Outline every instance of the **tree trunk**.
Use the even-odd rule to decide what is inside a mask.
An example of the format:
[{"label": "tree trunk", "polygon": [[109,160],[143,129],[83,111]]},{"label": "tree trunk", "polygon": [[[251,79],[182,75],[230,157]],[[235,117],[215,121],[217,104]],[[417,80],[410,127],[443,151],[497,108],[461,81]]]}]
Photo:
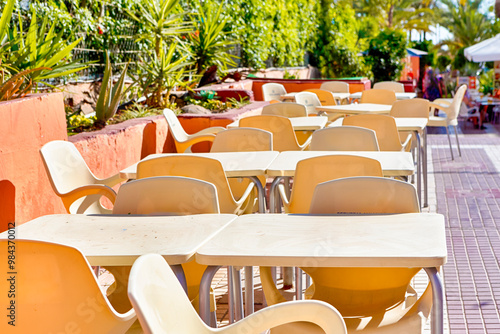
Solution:
[{"label": "tree trunk", "polygon": [[388,13],[388,27],[390,28],[392,27],[394,11],[394,5],[391,5]]},{"label": "tree trunk", "polygon": [[500,18],[500,0],[496,0],[495,7],[495,9],[496,17]]}]

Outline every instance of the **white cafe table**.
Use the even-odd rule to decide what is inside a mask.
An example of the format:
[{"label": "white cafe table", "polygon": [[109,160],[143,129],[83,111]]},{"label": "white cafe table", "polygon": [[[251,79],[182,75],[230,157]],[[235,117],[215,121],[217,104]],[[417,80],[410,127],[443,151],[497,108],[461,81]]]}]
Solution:
[{"label": "white cafe table", "polygon": [[339,115],[347,115],[370,114],[389,114],[392,107],[392,105],[379,104],[369,103],[356,103],[354,104],[341,105],[331,106],[324,106],[316,107],[316,111],[320,114],[325,114],[330,118]]},{"label": "white cafe table", "polygon": [[[396,92],[396,99],[399,100],[412,99],[416,97],[417,95],[416,93],[412,92]],[[350,98],[353,99],[361,99],[362,92],[358,92],[350,94]]]},{"label": "white cafe table", "polygon": [[270,202],[270,208],[271,212],[275,212],[276,208],[276,190],[277,186],[284,177],[294,177],[296,166],[300,160],[321,156],[336,155],[351,155],[365,157],[374,159],[380,162],[384,176],[388,177],[403,176],[408,176],[414,174],[414,162],[411,153],[407,152],[372,151],[373,152],[363,151],[288,151],[280,153],[278,157],[271,163],[266,172],[269,177],[275,177],[271,185],[269,194]]},{"label": "white cafe table", "polygon": [[[314,117],[293,117],[289,118],[292,124],[293,129],[296,131],[312,131],[324,128],[327,123],[328,118],[323,116],[316,116]],[[229,124],[226,128],[234,128],[239,127],[239,119]]]},{"label": "white cafe table", "polygon": [[[280,152],[275,151],[257,151],[255,152],[221,152],[199,153],[180,153],[184,155],[191,155],[211,158],[219,160],[223,167],[227,177],[243,177],[250,178],[255,184],[258,190],[259,202],[259,212],[265,212],[265,191],[257,177],[265,174],[267,168]],[[121,177],[127,179],[136,179],[137,163],[119,172]],[[144,160],[161,157],[170,156],[179,156],[179,153],[164,153],[160,154],[154,154],[147,156]]]},{"label": "white cafe table", "polygon": [[441,214],[413,213],[409,214],[375,215],[286,215],[282,214],[248,215],[240,216],[196,251],[196,259],[198,263],[210,266],[204,274],[200,288],[200,315],[207,322],[210,307],[209,300],[210,283],[217,268],[224,265],[239,266],[331,267],[424,267],[432,283],[433,301],[431,320],[432,334],[443,333],[443,313],[444,291],[438,268],[446,263],[447,255],[444,218]]},{"label": "white cafe table", "polygon": [[[192,261],[198,248],[228,225],[237,216],[230,214],[208,214],[184,216],[104,215],[59,214],[39,217],[16,227],[16,239],[27,239],[58,243],[74,247],[80,250],[92,266],[131,266],[137,258],[144,254],[155,253],[162,255],[172,268],[181,282],[186,287],[184,274],[180,264]],[[126,292],[128,277],[115,277],[118,285],[123,294],[115,300],[128,300]],[[7,238],[7,232],[2,232],[0,238]]]},{"label": "white cafe table", "polygon": [[[334,98],[337,102],[338,103],[343,100],[347,100],[348,101],[351,95],[350,93],[344,92],[331,92]],[[295,102],[295,95],[299,92],[290,92],[280,97],[280,100],[284,102]]]}]

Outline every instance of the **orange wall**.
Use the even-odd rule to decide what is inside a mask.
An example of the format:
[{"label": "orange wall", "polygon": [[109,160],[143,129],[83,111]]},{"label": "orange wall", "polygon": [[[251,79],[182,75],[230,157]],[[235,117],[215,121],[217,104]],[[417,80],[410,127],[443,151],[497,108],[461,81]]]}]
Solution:
[{"label": "orange wall", "polygon": [[0,103],[0,203],[0,231],[4,231],[7,227],[8,222],[15,220],[16,224],[21,224],[36,217],[64,210],[61,200],[54,194],[45,173],[44,167],[38,150],[46,143],[53,140],[66,140],[67,136],[63,97],[61,93],[36,94],[20,99]]}]

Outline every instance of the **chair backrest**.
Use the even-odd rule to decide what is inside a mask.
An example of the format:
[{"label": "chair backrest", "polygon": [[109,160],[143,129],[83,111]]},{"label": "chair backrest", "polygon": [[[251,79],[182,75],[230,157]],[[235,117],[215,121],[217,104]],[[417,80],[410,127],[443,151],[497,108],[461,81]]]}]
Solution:
[{"label": "chair backrest", "polygon": [[415,187],[409,183],[397,180],[387,178],[360,176],[356,177],[349,177],[325,182],[317,185],[313,195],[309,213],[316,214],[375,214],[398,213],[410,213],[421,212]]},{"label": "chair backrest", "polygon": [[467,84],[466,86],[465,84],[460,86],[457,90],[449,107],[444,110],[445,111],[447,115],[448,121],[453,120],[454,120],[458,117],[460,109],[461,104],[463,100],[465,93],[467,89]]},{"label": "chair backrest", "polygon": [[[135,314],[133,310],[121,315],[114,311],[108,300],[102,293],[91,267],[80,251],[72,247],[49,242],[15,239],[15,271],[19,273],[13,281],[8,281],[7,273],[13,271],[9,266],[8,261],[1,261],[2,272],[5,273],[0,286],[5,293],[0,294],[0,305],[5,306],[4,312],[10,316],[10,312],[7,308],[11,301],[15,299],[15,327],[8,324],[12,319],[7,316],[0,323],[0,333],[64,333],[77,329],[83,333],[124,333],[132,324],[135,319]],[[9,240],[4,239],[0,241],[0,248],[7,254]],[[15,298],[9,298],[8,293],[11,284],[15,285]]]},{"label": "chair backrest", "polygon": [[300,150],[300,147],[297,141],[290,119],[281,116],[263,115],[253,116],[243,118],[239,120],[239,125],[242,127],[256,128],[271,132],[273,135],[273,150],[278,151]]},{"label": "chair backrest", "polygon": [[379,147],[375,131],[365,128],[353,126],[339,126],[335,127],[331,127],[317,130],[312,134],[311,143],[309,149],[312,151],[379,151]]},{"label": "chair backrest", "polygon": [[262,115],[274,115],[288,117],[304,117],[308,116],[307,110],[305,106],[301,104],[290,102],[283,102],[281,103],[275,103],[264,106],[262,110]]},{"label": "chair backrest", "polygon": [[122,214],[126,215],[130,214],[179,215],[213,213],[220,213],[217,195],[217,191],[214,185],[205,181],[186,177],[168,176],[161,177],[151,177],[133,181],[123,184],[120,188],[115,202],[113,208],[113,214]]},{"label": "chair backrest", "polygon": [[211,152],[233,152],[256,151],[273,151],[273,136],[271,132],[255,128],[245,128],[239,127],[226,130],[217,133],[211,148]]},{"label": "chair backrest", "polygon": [[327,82],[323,82],[320,87],[320,89],[330,91],[334,93],[349,93],[349,83],[338,81],[329,81]]},{"label": "chair backrest", "polygon": [[369,89],[362,92],[360,103],[366,103],[381,104],[392,105],[396,101],[396,97],[395,92],[391,90],[381,89]]},{"label": "chair backrest", "polygon": [[317,95],[311,92],[300,92],[295,95],[295,99],[296,103],[303,104],[306,108],[308,113],[316,113],[316,111],[315,107],[320,106],[321,106],[321,103]]},{"label": "chair backrest", "polygon": [[168,109],[164,109],[163,114],[166,120],[171,133],[173,137],[176,142],[183,142],[187,140],[188,139],[188,135],[183,128],[178,119],[176,115],[172,110]]},{"label": "chair backrest", "polygon": [[263,85],[262,86],[263,95],[264,101],[266,101],[279,100],[281,96],[282,96],[288,93],[282,84],[274,83],[267,83]]},{"label": "chair backrest", "polygon": [[391,108],[390,115],[394,117],[411,117],[428,118],[429,116],[430,104],[428,100],[420,98],[415,98],[413,99],[399,100],[394,103]]},{"label": "chair backrest", "polygon": [[357,115],[344,118],[343,125],[346,125],[362,127],[374,130],[376,134],[380,150],[381,151],[402,151],[402,145],[394,117],[386,115],[371,115],[365,114],[363,115]]},{"label": "chair backrest", "polygon": [[45,144],[40,150],[43,162],[53,190],[62,200],[69,214],[70,213],[76,213],[80,209],[85,210],[86,213],[101,213],[101,206],[99,203],[99,195],[86,196],[76,200],[66,198],[64,194],[82,186],[95,184],[97,179],[90,170],[77,148],[71,142],[55,140]]},{"label": "chair backrest", "polygon": [[223,168],[219,160],[200,156],[182,155],[172,155],[157,158],[149,159],[140,162],[137,166],[137,179],[160,176],[182,176],[202,180],[211,183],[216,186],[219,203],[220,213],[233,213],[235,208],[235,201],[230,188]]},{"label": "chair backrest", "polygon": [[321,104],[321,105],[326,106],[331,105],[335,105],[337,104],[334,97],[330,91],[321,89],[309,89],[304,92],[310,92],[316,94]]},{"label": "chair backrest", "polygon": [[131,303],[136,311],[139,321],[143,330],[147,333],[204,333],[208,332],[205,325],[199,317],[178,280],[166,261],[159,254],[148,254],[142,256],[135,261],[130,273],[128,288],[128,293]]},{"label": "chair backrest", "polygon": [[290,213],[308,213],[315,188],[317,184],[331,180],[352,176],[383,176],[380,163],[376,160],[363,157],[347,155],[331,155],[329,156],[321,156],[302,160],[297,164],[292,191],[290,199]]},{"label": "chair backrest", "polygon": [[401,93],[405,92],[404,87],[405,86],[401,83],[393,81],[385,81],[381,82],[378,82],[374,84],[373,89],[380,89],[391,90],[395,92],[401,92]]}]

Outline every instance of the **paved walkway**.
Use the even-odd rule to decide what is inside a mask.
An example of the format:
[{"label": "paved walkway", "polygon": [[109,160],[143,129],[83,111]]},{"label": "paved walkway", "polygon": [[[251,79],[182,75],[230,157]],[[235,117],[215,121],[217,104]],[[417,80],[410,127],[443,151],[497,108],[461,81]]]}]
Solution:
[{"label": "paved walkway", "polygon": [[450,334],[471,333],[500,333],[500,315],[499,311],[500,295],[500,237],[499,233],[500,221],[500,136],[498,132],[498,126],[489,124],[486,131],[473,130],[469,123],[464,135],[459,136],[463,156],[458,158],[458,153],[455,145],[455,161],[451,160],[449,148],[446,135],[429,135],[430,150],[432,157],[432,174],[434,178],[437,212],[445,215],[447,224],[448,262],[444,267],[444,274]]}]

